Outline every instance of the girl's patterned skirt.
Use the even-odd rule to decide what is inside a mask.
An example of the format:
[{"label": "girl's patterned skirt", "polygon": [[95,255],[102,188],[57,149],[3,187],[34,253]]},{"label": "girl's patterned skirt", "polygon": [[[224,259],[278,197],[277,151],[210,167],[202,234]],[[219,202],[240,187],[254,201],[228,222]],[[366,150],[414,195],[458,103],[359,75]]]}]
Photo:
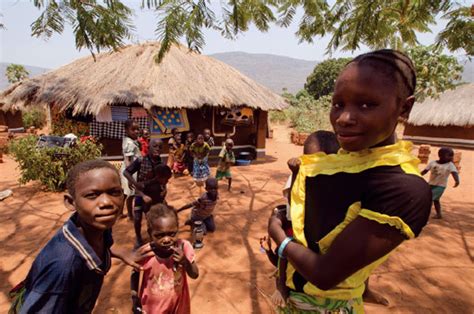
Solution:
[{"label": "girl's patterned skirt", "polygon": [[194,159],[193,170],[193,179],[197,182],[203,182],[207,180],[207,179],[210,175],[210,169],[208,163],[208,158],[206,157],[201,160],[200,160],[196,158]]}]

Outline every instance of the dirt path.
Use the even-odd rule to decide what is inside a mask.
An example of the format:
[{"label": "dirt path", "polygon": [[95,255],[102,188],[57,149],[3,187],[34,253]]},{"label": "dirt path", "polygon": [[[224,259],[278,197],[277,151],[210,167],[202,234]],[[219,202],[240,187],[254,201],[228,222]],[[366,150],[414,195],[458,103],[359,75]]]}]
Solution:
[{"label": "dirt path", "polygon": [[[235,180],[231,192],[220,189],[220,200],[216,218],[217,232],[205,237],[205,247],[197,253],[197,260],[201,275],[197,280],[190,280],[193,313],[272,313],[268,298],[274,291],[273,280],[268,277],[274,269],[259,250],[258,238],[266,233],[267,217],[274,206],[283,202],[281,189],[288,175],[286,160],[302,153],[302,148],[289,143],[286,128],[282,126],[275,126],[275,139],[268,140],[267,162],[246,167],[236,167],[232,169]],[[474,309],[472,294],[474,290],[474,172],[474,152],[463,151],[461,186],[455,189],[448,188],[443,199],[446,219],[438,221],[432,219],[420,238],[406,243],[371,277],[372,287],[385,295],[391,301],[391,306],[386,308],[368,304],[366,308],[368,313],[429,313],[435,311],[439,313],[472,313]],[[35,183],[19,187],[16,181],[19,174],[15,169],[15,163],[7,157],[0,167],[0,190],[13,187],[14,195],[0,203],[0,252],[2,257],[0,263],[0,312],[4,313],[9,308],[7,292],[15,284],[24,278],[35,256],[63,222],[70,214],[62,204],[62,194],[43,192]],[[130,313],[129,288],[129,268],[115,260],[112,269],[107,276],[94,313]],[[186,177],[172,180],[169,187],[169,204],[180,206],[199,196],[199,189],[190,189],[191,179]],[[131,247],[133,242],[133,228],[131,223],[121,219],[114,228],[115,244]],[[182,238],[190,238],[189,227],[181,227]],[[180,218],[182,223],[186,217],[187,213],[181,213]]]}]

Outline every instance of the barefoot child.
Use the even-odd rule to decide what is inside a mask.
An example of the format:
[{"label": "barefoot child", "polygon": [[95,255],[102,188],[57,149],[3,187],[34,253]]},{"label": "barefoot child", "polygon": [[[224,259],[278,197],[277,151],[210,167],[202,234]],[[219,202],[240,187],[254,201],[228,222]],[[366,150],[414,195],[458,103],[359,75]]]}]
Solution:
[{"label": "barefoot child", "polygon": [[186,205],[178,209],[177,212],[187,209],[192,207],[190,218],[184,223],[193,227],[195,221],[202,221],[204,226],[204,233],[208,232],[214,232],[216,228],[213,214],[215,207],[217,203],[218,195],[218,184],[216,178],[211,177],[206,180],[205,185],[206,192],[201,195],[198,199],[193,202]]},{"label": "barefoot child", "polygon": [[181,136],[181,132],[180,134],[177,128],[173,128],[171,131],[171,137],[168,142],[168,155],[167,164],[170,169],[174,168],[173,167],[174,161],[174,155],[177,147],[176,146],[176,136],[182,137]]},{"label": "barefoot child", "polygon": [[458,172],[456,167],[452,161],[453,159],[454,153],[452,149],[447,147],[443,147],[439,149],[438,154],[439,160],[435,161],[431,161],[427,166],[420,174],[425,175],[430,170],[430,176],[429,183],[432,193],[432,198],[435,209],[437,214],[434,218],[441,219],[442,217],[442,210],[441,208],[440,199],[446,188],[449,175],[451,174],[455,181],[454,187],[458,186],[460,182]]},{"label": "barefoot child", "polygon": [[234,153],[232,149],[234,145],[233,139],[228,139],[225,141],[225,145],[222,149],[219,155],[219,160],[217,168],[216,177],[218,181],[223,178],[226,178],[228,181],[228,191],[230,191],[232,180],[230,169],[233,164],[235,164],[235,157]]},{"label": "barefoot child", "polygon": [[180,239],[177,236],[179,229],[177,212],[171,208],[164,204],[153,205],[147,215],[147,221],[148,231],[151,241],[151,245],[155,256],[150,257],[142,262],[143,268],[143,278],[140,288],[138,272],[132,280],[132,295],[137,296],[137,291],[139,291],[138,297],[134,297],[133,313],[170,313],[183,314],[190,313],[190,296],[187,281],[187,276],[196,279],[199,275],[198,267],[194,259],[195,254],[192,246],[188,241]]},{"label": "barefoot child", "polygon": [[135,197],[134,190],[130,188],[128,180],[122,175],[124,171],[133,161],[141,156],[140,146],[138,141],[139,129],[138,123],[130,119],[124,122],[125,136],[122,141],[122,151],[124,160],[123,160],[120,171],[121,181],[122,186],[126,200],[126,204],[128,216],[131,221],[133,219],[132,214],[134,195]]},{"label": "barefoot child", "polygon": [[[135,248],[142,245],[141,229],[142,215],[147,212],[151,205],[164,202],[166,194],[166,186],[171,176],[171,171],[168,166],[161,164],[161,159],[160,155],[162,144],[162,140],[154,138],[150,142],[149,151],[146,157],[136,159],[124,172],[124,175],[135,189],[137,194],[134,211],[134,226],[136,237],[136,241]],[[132,177],[137,172],[137,181]]]},{"label": "barefoot child", "polygon": [[346,65],[336,81],[330,116],[331,123],[342,149],[336,155],[314,154],[301,157],[301,165],[291,193],[291,214],[294,238],[287,237],[282,227],[282,219],[276,215],[269,218],[269,234],[278,246],[278,256],[288,259],[287,280],[286,284],[291,290],[286,306],[280,310],[288,312],[306,311],[321,312],[327,311],[363,313],[362,295],[364,290],[364,283],[374,269],[387,259],[388,255],[405,240],[418,236],[428,219],[431,202],[431,191],[420,175],[417,168],[418,160],[410,154],[411,143],[396,141],[395,130],[399,117],[407,118],[413,105],[416,80],[414,67],[410,59],[402,53],[391,50],[380,50],[358,56]]},{"label": "barefoot child", "polygon": [[195,141],[193,132],[188,132],[186,135],[186,139],[184,144],[185,146],[185,152],[184,161],[187,167],[188,172],[192,175],[194,158],[191,150],[191,146],[194,142]]},{"label": "barefoot child", "polygon": [[176,145],[176,149],[174,155],[173,173],[177,175],[180,175],[187,174],[187,166],[185,162],[185,150],[186,150],[185,146],[182,142],[181,140],[181,136],[176,136],[175,139]]},{"label": "barefoot child", "polygon": [[[12,308],[13,313],[77,313],[90,313],[93,309],[101,288],[105,274],[109,271],[111,264],[110,257],[119,257],[128,264],[138,268],[141,267],[133,261],[131,256],[112,249],[112,227],[121,213],[124,202],[124,196],[121,186],[120,175],[113,165],[103,160],[90,160],[77,165],[69,171],[66,184],[68,193],[64,195],[64,205],[70,210],[75,212],[71,217],[38,254],[24,282],[24,296],[15,301]],[[17,311],[13,310],[16,305]]]},{"label": "barefoot child", "polygon": [[197,186],[201,186],[206,181],[210,174],[210,171],[208,163],[208,155],[210,150],[210,146],[206,143],[202,134],[199,134],[197,137],[195,142],[191,145],[190,150],[192,152],[194,160],[193,165],[193,178]]}]

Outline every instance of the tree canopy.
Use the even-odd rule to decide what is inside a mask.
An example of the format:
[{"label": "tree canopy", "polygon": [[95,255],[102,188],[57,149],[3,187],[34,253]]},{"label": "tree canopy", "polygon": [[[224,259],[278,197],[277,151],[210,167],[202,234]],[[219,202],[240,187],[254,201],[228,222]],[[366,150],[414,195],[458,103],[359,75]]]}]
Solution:
[{"label": "tree canopy", "polygon": [[29,73],[24,67],[24,66],[16,64],[11,64],[7,66],[5,76],[6,76],[9,83],[15,83],[20,81],[28,77]]},{"label": "tree canopy", "polygon": [[[356,50],[363,44],[373,48],[387,47],[398,48],[418,45],[417,32],[422,33],[430,32],[430,27],[436,23],[435,18],[440,13],[448,22],[446,28],[438,34],[437,45],[453,50],[463,49],[467,55],[474,55],[474,23],[470,8],[448,0],[376,0],[370,1],[350,0],[338,0],[332,5],[323,0],[306,1],[302,0],[230,0],[211,5],[211,0],[142,0],[142,8],[157,10],[157,23],[156,30],[157,38],[162,44],[157,56],[159,62],[171,46],[184,38],[189,48],[199,52],[205,44],[203,29],[215,29],[228,38],[235,38],[239,33],[247,31],[252,23],[259,31],[266,31],[275,23],[280,26],[287,27],[293,22],[297,10],[301,9],[303,12],[296,35],[302,41],[312,42],[316,37],[328,35],[332,36],[326,51],[331,52],[338,49],[347,50]],[[134,27],[131,21],[132,10],[120,0],[31,0],[43,13],[31,24],[33,36],[43,36],[50,37],[54,33],[63,33],[65,23],[72,24],[77,49],[86,48],[93,53],[104,48],[116,49],[132,36]]]},{"label": "tree canopy", "polygon": [[335,82],[339,74],[344,67],[352,58],[339,58],[337,59],[329,59],[322,62],[316,65],[312,73],[308,76],[304,87],[307,92],[312,96],[317,99],[323,96],[328,95],[333,92]]},{"label": "tree canopy", "polygon": [[[417,80],[415,95],[417,101],[422,101],[427,97],[436,97],[441,93],[449,89],[453,89],[459,84],[462,76],[463,67],[455,57],[446,55],[442,53],[442,48],[434,45],[429,46],[416,46],[405,51],[410,57],[415,65]],[[307,78],[305,89],[310,95],[317,99],[330,94],[333,92],[335,82],[339,74],[350,59],[351,58],[341,58],[337,59],[328,59],[316,65],[313,71]]]}]

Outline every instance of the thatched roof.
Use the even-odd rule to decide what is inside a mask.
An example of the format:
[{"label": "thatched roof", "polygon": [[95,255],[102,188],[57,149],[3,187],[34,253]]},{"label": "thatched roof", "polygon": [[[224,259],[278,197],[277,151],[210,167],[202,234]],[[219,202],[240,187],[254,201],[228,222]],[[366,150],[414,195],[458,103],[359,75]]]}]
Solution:
[{"label": "thatched roof", "polygon": [[441,94],[439,98],[437,99],[430,98],[421,103],[415,103],[408,120],[408,123],[417,126],[423,125],[444,126],[450,125],[455,126],[474,126],[474,83],[468,83],[470,84],[459,85],[456,89],[447,91]]},{"label": "thatched roof", "polygon": [[95,63],[91,56],[79,59],[69,64],[34,78],[14,84],[0,93],[0,109],[21,108],[30,105],[53,104],[58,105],[63,109],[74,108],[74,113],[88,113],[97,114],[105,105],[118,104],[126,105],[137,103],[148,109],[154,106],[169,108],[198,108],[204,105],[229,107],[242,105],[265,110],[285,108],[287,105],[283,98],[245,76],[232,67],[210,57],[192,52],[182,46],[173,46],[160,65],[153,60],[160,46],[157,42],[123,47],[118,51],[99,54]]}]

